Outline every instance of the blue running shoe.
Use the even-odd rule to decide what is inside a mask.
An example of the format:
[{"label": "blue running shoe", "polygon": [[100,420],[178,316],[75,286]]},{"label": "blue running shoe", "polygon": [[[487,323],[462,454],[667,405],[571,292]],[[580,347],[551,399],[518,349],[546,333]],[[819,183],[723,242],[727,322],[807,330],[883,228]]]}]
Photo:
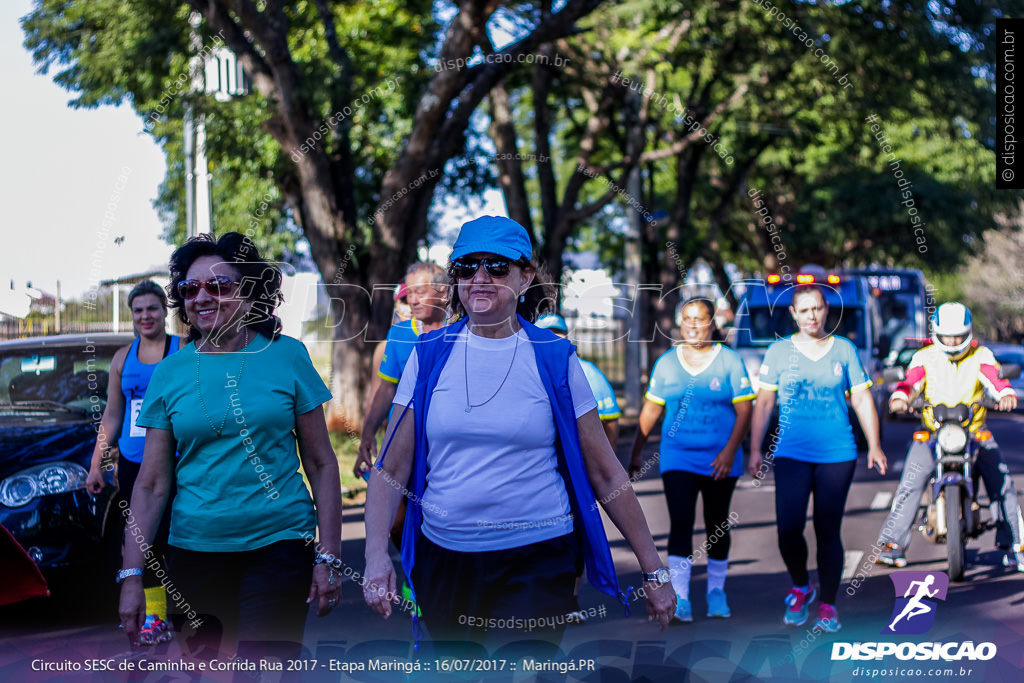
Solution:
[{"label": "blue running shoe", "polygon": [[724,618],[728,618],[732,616],[726,600],[726,595],[722,589],[716,588],[707,593],[707,599],[708,607],[706,617]]},{"label": "blue running shoe", "polygon": [[841,626],[838,621],[834,605],[824,603],[820,603],[818,610],[818,618],[815,626],[826,632],[834,633],[840,630]]},{"label": "blue running shoe", "polygon": [[785,625],[799,626],[804,624],[808,617],[808,606],[816,598],[816,591],[812,587],[807,593],[795,587],[790,590],[785,599],[787,610],[784,616],[784,621]]},{"label": "blue running shoe", "polygon": [[693,619],[690,601],[677,595],[677,605],[674,617],[677,620],[681,622],[692,622]]}]

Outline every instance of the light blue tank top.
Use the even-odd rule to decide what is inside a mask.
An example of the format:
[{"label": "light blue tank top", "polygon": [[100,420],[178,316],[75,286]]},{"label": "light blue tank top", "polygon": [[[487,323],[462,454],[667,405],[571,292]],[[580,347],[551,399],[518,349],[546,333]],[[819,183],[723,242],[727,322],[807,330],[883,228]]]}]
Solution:
[{"label": "light blue tank top", "polygon": [[[125,360],[121,375],[121,389],[125,403],[125,414],[122,420],[122,428],[118,443],[121,456],[134,463],[141,463],[145,444],[145,428],[137,425],[136,420],[142,408],[142,403],[152,375],[157,365],[142,363],[138,358],[139,337],[132,342]],[[178,350],[180,345],[180,337],[170,336],[169,346],[165,346],[164,357]]]}]

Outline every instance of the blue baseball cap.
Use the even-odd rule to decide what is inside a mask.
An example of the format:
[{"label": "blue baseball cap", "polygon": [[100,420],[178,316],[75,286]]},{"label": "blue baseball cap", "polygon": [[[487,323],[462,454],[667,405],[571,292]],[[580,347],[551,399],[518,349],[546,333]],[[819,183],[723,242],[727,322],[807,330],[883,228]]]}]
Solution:
[{"label": "blue baseball cap", "polygon": [[515,221],[508,218],[495,216],[483,216],[463,224],[450,256],[451,261],[473,253],[491,253],[514,260],[532,258],[532,244],[525,228]]},{"label": "blue baseball cap", "polygon": [[537,327],[549,329],[567,334],[568,332],[566,321],[562,316],[555,314],[544,314],[539,317],[535,323]]}]

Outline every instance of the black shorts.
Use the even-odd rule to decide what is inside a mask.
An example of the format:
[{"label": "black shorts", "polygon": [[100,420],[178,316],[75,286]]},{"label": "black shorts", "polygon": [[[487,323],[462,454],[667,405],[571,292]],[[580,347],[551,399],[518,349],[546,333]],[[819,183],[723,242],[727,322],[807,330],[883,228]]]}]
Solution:
[{"label": "black shorts", "polygon": [[579,609],[574,593],[577,559],[581,555],[579,541],[574,533],[515,548],[481,552],[462,552],[445,549],[426,538],[421,533],[418,538],[415,564],[412,577],[423,620],[434,639],[474,640],[479,641],[503,635],[512,638],[560,638],[568,614]]}]

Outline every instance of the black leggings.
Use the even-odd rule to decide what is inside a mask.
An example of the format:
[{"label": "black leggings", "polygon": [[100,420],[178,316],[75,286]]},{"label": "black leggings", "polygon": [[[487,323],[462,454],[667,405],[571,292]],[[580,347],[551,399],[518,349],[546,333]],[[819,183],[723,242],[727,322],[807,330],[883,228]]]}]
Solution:
[{"label": "black leggings", "polygon": [[709,559],[724,560],[728,558],[731,543],[729,513],[731,499],[738,477],[727,477],[716,481],[713,477],[681,470],[670,470],[662,473],[663,484],[670,518],[669,555],[688,557],[693,556],[693,538],[697,496],[701,496],[703,502],[704,522],[707,539],[707,555]]},{"label": "black leggings", "polygon": [[774,464],[776,489],[775,496],[779,549],[795,586],[809,585],[807,566],[808,550],[804,535],[808,502],[813,491],[813,521],[817,545],[817,560],[821,602],[835,604],[843,566],[844,554],[841,536],[841,525],[847,496],[856,466],[856,460],[833,463],[813,463],[776,456]]}]

